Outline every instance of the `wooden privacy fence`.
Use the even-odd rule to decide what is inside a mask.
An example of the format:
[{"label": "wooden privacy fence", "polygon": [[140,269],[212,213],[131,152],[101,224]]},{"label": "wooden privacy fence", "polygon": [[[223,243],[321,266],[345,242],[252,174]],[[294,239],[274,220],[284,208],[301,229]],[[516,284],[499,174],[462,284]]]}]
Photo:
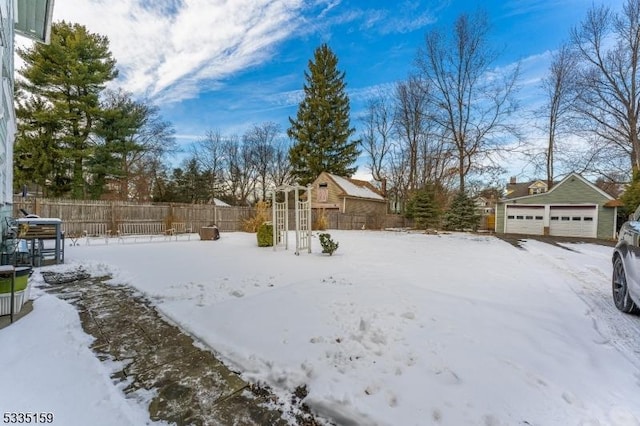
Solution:
[{"label": "wooden privacy fence", "polygon": [[[253,216],[256,210],[251,207],[220,207],[208,204],[150,203],[118,201],[55,199],[28,197],[15,197],[13,207],[13,217],[23,217],[20,209],[43,217],[60,218],[63,222],[63,227],[67,234],[80,234],[85,233],[96,236],[104,234],[115,236],[122,223],[162,223],[167,229],[184,226],[197,233],[200,228],[215,224],[221,232],[241,231],[244,220]],[[325,215],[328,229],[352,230],[356,229],[376,229],[408,227],[414,225],[411,221],[399,215],[344,214],[333,211],[325,211]],[[289,219],[290,230],[295,228],[295,217],[292,209]],[[312,222],[316,223],[321,212],[313,211]]]},{"label": "wooden privacy fence", "polygon": [[92,228],[94,224],[104,224],[114,235],[120,224],[134,222],[163,223],[167,228],[171,228],[176,223],[184,223],[196,232],[201,227],[216,224],[221,231],[241,231],[242,220],[249,217],[253,214],[254,209],[250,207],[218,207],[213,205],[199,204],[148,203],[114,201],[79,200],[61,199],[29,198],[16,197],[14,201],[13,210],[14,217],[22,217],[20,209],[44,217],[53,217],[62,219],[68,229],[85,230]]}]

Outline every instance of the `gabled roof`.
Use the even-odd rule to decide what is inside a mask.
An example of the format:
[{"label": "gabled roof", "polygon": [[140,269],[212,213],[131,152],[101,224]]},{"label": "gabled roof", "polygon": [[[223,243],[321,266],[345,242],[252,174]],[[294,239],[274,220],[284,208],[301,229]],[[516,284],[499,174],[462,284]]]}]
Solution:
[{"label": "gabled roof", "polygon": [[230,207],[230,205],[223,201],[217,198],[214,198],[213,202],[215,206],[220,207]]},{"label": "gabled roof", "polygon": [[506,199],[519,198],[524,196],[533,195],[529,193],[529,189],[537,186],[536,184],[540,182],[546,185],[546,182],[539,180],[534,180],[526,182],[518,183],[509,183],[507,186],[507,193],[505,197]]},{"label": "gabled roof", "polygon": [[385,200],[384,196],[372,185],[368,182],[356,179],[346,178],[325,172],[340,188],[343,192],[343,195],[349,197],[364,198],[382,201]]},{"label": "gabled roof", "polygon": [[[516,199],[539,197],[544,196],[553,192],[564,183],[571,178],[576,178],[580,180],[584,183],[592,188],[603,196],[609,200],[614,200],[614,197],[592,183],[587,180],[578,173],[573,172],[568,175],[563,179],[559,182],[554,184],[551,190],[543,193],[529,195],[528,192],[524,195],[518,196],[513,196],[515,191],[507,195],[502,201],[510,201]],[[528,182],[529,183],[510,185],[511,186],[528,185],[526,186],[527,190],[532,183]]]}]

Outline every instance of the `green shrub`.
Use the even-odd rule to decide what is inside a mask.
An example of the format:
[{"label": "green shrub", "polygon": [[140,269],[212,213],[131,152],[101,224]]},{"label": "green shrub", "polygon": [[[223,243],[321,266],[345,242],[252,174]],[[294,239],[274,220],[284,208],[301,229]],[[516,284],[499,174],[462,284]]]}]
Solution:
[{"label": "green shrub", "polygon": [[273,225],[269,222],[264,222],[258,227],[257,234],[257,241],[259,247],[264,247],[273,246]]},{"label": "green shrub", "polygon": [[475,209],[475,204],[473,200],[463,192],[459,192],[453,200],[448,210],[445,214],[444,223],[444,227],[446,230],[459,231],[471,230],[475,231],[477,230],[480,218]]},{"label": "green shrub", "polygon": [[322,253],[328,253],[330,256],[338,249],[339,243],[335,242],[331,239],[331,235],[328,233],[323,233],[319,234],[320,243],[322,247],[323,248]]},{"label": "green shrub", "polygon": [[413,218],[415,221],[415,228],[425,230],[431,228],[438,228],[440,222],[441,210],[436,200],[436,192],[434,186],[430,185],[427,185],[413,194],[408,202],[405,214],[408,218]]}]

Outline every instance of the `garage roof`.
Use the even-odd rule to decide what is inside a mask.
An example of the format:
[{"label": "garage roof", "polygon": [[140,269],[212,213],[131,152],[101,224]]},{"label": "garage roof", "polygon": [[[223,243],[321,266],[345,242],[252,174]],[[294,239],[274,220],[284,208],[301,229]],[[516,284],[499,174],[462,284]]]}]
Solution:
[{"label": "garage roof", "polygon": [[[575,173],[571,173],[559,182],[555,184],[549,191],[537,194],[512,196],[507,195],[507,196],[498,202],[503,203],[507,203],[516,200],[520,199],[540,197],[544,197],[553,192],[559,187],[572,178],[576,178],[583,182],[587,185],[591,187],[597,192],[609,200],[613,200],[616,199],[612,195],[590,182],[579,174],[574,172]],[[522,185],[527,185],[527,189],[532,182],[529,182]]]}]

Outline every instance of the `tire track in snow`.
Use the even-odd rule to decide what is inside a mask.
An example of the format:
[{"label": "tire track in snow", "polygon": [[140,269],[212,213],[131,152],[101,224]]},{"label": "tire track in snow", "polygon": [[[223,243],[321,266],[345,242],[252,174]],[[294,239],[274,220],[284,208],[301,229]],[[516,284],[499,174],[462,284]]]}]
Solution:
[{"label": "tire track in snow", "polygon": [[[602,258],[602,254],[577,251],[563,251],[547,244],[543,250],[535,244],[524,243],[523,248],[534,256],[542,259],[544,263],[552,266],[555,270],[571,279],[567,281],[571,290],[585,303],[588,309],[586,313],[592,320],[592,326],[602,339],[595,343],[612,345],[621,353],[635,366],[640,370],[640,316],[625,314],[619,311],[614,305],[611,294],[611,275],[607,276],[601,269],[589,264],[589,260],[595,258]],[[583,257],[581,262],[573,262],[565,260],[572,257]]]}]

